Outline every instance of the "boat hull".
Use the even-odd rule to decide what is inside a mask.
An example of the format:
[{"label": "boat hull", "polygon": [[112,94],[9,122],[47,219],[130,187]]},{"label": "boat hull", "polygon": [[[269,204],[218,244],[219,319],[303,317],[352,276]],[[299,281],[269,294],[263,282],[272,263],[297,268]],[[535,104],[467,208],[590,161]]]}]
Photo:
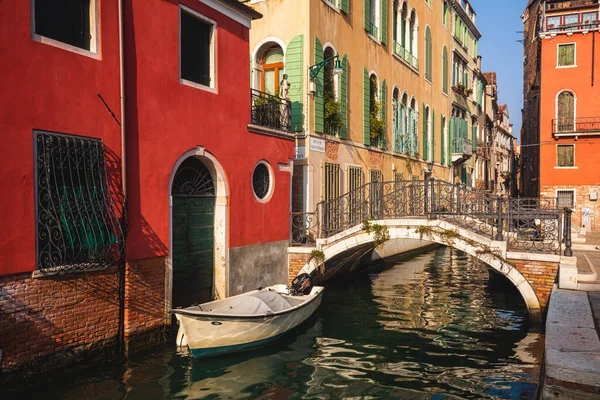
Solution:
[{"label": "boat hull", "polygon": [[279,338],[286,333],[299,325],[311,316],[319,306],[321,302],[323,288],[315,287],[316,291],[307,296],[307,301],[298,307],[286,312],[263,316],[234,317],[230,316],[224,316],[192,315],[176,312],[175,313],[180,325],[180,331],[177,342],[181,345],[187,344],[192,355],[197,358],[207,357],[242,351],[263,345]]}]

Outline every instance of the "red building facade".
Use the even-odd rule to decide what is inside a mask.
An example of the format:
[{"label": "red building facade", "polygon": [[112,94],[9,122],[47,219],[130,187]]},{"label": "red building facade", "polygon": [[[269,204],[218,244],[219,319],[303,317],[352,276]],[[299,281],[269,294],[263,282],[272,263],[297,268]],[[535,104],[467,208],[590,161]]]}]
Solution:
[{"label": "red building facade", "polygon": [[591,230],[600,230],[600,218],[597,199],[600,188],[600,174],[598,159],[600,147],[600,115],[597,104],[600,100],[599,78],[600,70],[597,59],[600,54],[600,40],[599,5],[597,0],[573,1],[547,1],[542,4],[543,11],[540,20],[541,53],[540,108],[540,196],[548,198],[556,198],[559,205],[573,208],[573,226]]},{"label": "red building facade", "polygon": [[119,341],[132,348],[156,341],[156,330],[171,322],[170,308],[228,296],[269,284],[287,282],[287,252],[289,229],[290,186],[294,145],[293,136],[284,129],[262,129],[251,116],[248,36],[252,20],[262,16],[236,0],[170,1],[119,0],[76,2],[81,9],[73,10],[71,1],[34,1],[0,2],[0,56],[9,62],[0,63],[0,127],[8,145],[0,169],[0,185],[12,194],[0,203],[0,218],[7,230],[0,240],[0,369],[10,372],[24,372],[33,363],[50,368],[58,366],[56,354],[81,348],[113,354]]}]

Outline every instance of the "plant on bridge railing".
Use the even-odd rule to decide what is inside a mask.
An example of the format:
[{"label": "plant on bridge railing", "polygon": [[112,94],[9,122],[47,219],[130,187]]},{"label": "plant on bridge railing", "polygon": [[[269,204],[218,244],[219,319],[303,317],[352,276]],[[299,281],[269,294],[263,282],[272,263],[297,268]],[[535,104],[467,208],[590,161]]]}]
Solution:
[{"label": "plant on bridge railing", "polygon": [[315,260],[316,267],[321,275],[324,271],[325,261],[325,256],[323,251],[321,250],[315,249],[313,250],[312,250],[309,258],[307,262],[307,263],[311,263],[311,261]]},{"label": "plant on bridge railing", "polygon": [[[489,255],[501,261],[506,261],[499,250],[490,248],[489,245],[481,244],[469,238],[462,236],[458,231],[450,229],[443,229],[443,228],[421,225],[416,228],[415,232],[419,234],[420,238],[426,237],[429,241],[440,242],[451,247],[455,247],[455,240],[460,240],[476,249],[475,252],[478,257]],[[434,239],[434,235],[437,236],[438,240]]]},{"label": "plant on bridge railing", "polygon": [[372,220],[364,220],[363,223],[362,229],[369,234],[373,233],[374,244],[376,249],[381,249],[386,242],[390,239],[389,232],[387,226],[369,222]]}]

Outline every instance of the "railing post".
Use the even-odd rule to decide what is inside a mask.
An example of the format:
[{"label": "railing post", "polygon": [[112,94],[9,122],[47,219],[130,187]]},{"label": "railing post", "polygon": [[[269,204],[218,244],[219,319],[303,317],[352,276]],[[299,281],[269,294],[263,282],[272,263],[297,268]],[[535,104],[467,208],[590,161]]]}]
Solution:
[{"label": "railing post", "polygon": [[433,217],[433,219],[437,219],[435,214],[437,209],[436,207],[435,198],[435,180],[432,176],[430,179],[430,186],[431,186],[430,190],[431,194],[430,193],[431,200],[431,204],[430,211]]},{"label": "railing post", "polygon": [[429,210],[428,188],[428,185],[427,178],[424,178],[423,182],[424,192],[424,215],[427,219],[428,218]]},{"label": "railing post", "polygon": [[379,188],[379,203],[380,201],[379,207],[378,218],[380,219],[384,219],[385,217],[384,204],[384,182],[382,181],[383,182],[378,182]]},{"label": "railing post", "polygon": [[497,199],[497,211],[498,215],[497,222],[497,231],[495,236],[495,240],[500,241],[504,240],[503,239],[503,220],[502,205],[503,201],[502,197],[498,196]]},{"label": "railing post", "polygon": [[571,230],[571,218],[572,210],[567,207],[564,208],[565,222],[565,247],[564,256],[571,257],[573,254],[571,247],[572,247]]}]

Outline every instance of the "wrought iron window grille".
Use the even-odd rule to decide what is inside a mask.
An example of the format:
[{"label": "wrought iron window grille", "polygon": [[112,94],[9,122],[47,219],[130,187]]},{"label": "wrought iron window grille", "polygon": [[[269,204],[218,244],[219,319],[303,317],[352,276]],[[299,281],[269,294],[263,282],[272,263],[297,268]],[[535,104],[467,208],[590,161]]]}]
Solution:
[{"label": "wrought iron window grille", "polygon": [[42,132],[35,132],[36,158],[36,222],[37,226],[36,247],[36,263],[37,273],[44,275],[60,274],[102,268],[115,265],[124,259],[124,234],[116,210],[115,201],[120,185],[116,183],[109,185],[105,147],[101,140]]}]

